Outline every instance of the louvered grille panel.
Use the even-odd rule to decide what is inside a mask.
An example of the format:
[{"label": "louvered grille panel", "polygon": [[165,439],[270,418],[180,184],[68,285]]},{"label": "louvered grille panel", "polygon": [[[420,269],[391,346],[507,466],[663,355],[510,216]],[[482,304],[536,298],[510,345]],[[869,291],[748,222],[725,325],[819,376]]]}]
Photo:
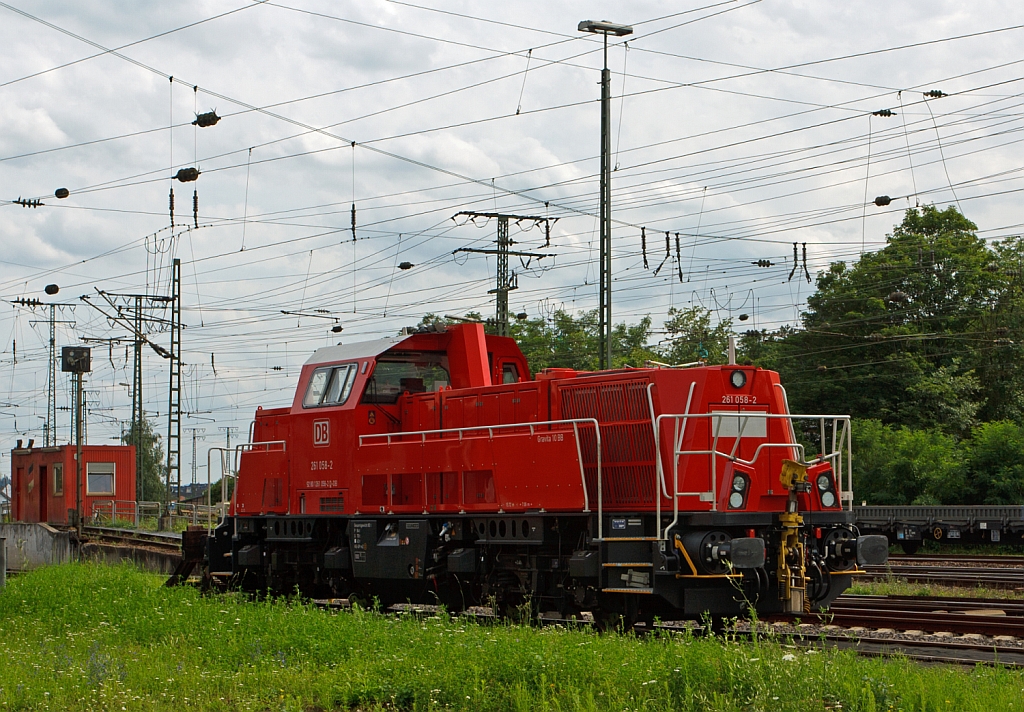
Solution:
[{"label": "louvered grille panel", "polygon": [[[654,440],[646,394],[647,380],[634,380],[611,383],[570,385],[560,388],[563,417],[570,419],[581,418],[596,418],[600,424],[602,443],[602,462],[604,487],[603,500],[605,507],[647,504],[653,504],[655,467]],[[581,450],[584,460],[588,494],[594,502],[597,496],[596,439],[593,430],[581,428]]]},{"label": "louvered grille panel", "polygon": [[335,512],[339,513],[344,511],[344,497],[341,496],[337,497],[321,497],[319,501],[320,503],[320,512]]}]

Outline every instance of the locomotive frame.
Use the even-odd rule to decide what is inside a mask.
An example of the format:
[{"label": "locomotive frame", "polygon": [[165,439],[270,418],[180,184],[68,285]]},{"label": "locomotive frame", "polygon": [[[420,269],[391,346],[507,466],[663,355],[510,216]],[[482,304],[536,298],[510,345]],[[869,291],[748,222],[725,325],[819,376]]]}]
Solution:
[{"label": "locomotive frame", "polygon": [[[205,580],[257,592],[378,599],[382,605],[408,601],[442,603],[454,610],[488,604],[503,613],[528,604],[534,612],[570,616],[590,610],[599,621],[636,621],[699,615],[735,615],[754,605],[760,613],[803,613],[826,605],[850,585],[861,564],[886,561],[886,537],[861,535],[853,524],[849,417],[791,415],[776,373],[744,365],[629,369],[595,372],[549,369],[533,378],[514,340],[484,334],[480,324],[460,324],[377,341],[319,349],[304,366],[291,408],[257,409],[249,443],[237,448],[238,478],[228,514],[207,541],[193,542],[202,554]],[[814,421],[822,452],[809,460],[794,424]]]}]

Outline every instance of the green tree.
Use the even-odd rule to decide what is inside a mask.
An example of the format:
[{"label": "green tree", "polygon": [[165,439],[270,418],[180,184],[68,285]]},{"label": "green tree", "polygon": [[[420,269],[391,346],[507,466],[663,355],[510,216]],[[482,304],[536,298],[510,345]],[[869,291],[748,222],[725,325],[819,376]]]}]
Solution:
[{"label": "green tree", "polygon": [[1024,502],[1024,429],[1017,423],[1005,421],[980,424],[974,431],[970,440],[964,443],[965,476],[947,484],[944,494],[947,502],[960,504],[1015,505]]},{"label": "green tree", "polygon": [[852,268],[839,261],[817,277],[817,291],[808,300],[803,329],[788,335],[775,355],[795,411],[842,411],[863,418],[880,417],[884,422],[938,428],[955,435],[965,435],[984,408],[994,385],[981,375],[992,340],[992,311],[1006,291],[1007,278],[992,266],[1000,257],[975,234],[976,226],[952,207],[942,210],[930,206],[907,210],[902,223],[894,228],[883,250],[863,255]]},{"label": "green tree", "polygon": [[[538,317],[514,322],[510,328],[511,336],[516,339],[530,366],[531,372],[535,373],[545,368],[568,368],[584,371],[597,369],[599,364],[599,349],[598,314],[597,310],[582,312],[575,316],[563,310],[558,310],[548,318]],[[612,328],[613,367],[642,366],[646,361],[660,356],[648,346],[651,334],[652,319],[646,316],[636,324],[619,323]]]},{"label": "green tree", "polygon": [[[153,501],[166,501],[166,469],[165,454],[161,442],[161,436],[154,431],[152,423],[147,419],[143,419],[140,425],[139,431],[141,438],[141,450],[143,457],[143,465],[141,473],[136,472],[136,496],[138,500]],[[122,443],[128,445],[137,445],[135,434],[135,427],[133,423],[130,428],[122,434]]]},{"label": "green tree", "polygon": [[668,336],[668,345],[660,350],[662,357],[672,364],[690,363],[698,361],[706,361],[711,364],[727,363],[728,338],[731,333],[732,321],[728,320],[720,321],[717,325],[712,325],[711,310],[697,306],[685,308],[670,308],[665,326]]}]

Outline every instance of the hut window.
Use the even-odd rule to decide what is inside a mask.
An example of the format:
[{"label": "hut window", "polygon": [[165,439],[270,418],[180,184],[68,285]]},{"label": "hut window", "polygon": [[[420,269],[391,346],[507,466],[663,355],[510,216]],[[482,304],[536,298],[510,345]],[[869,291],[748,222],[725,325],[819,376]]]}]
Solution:
[{"label": "hut window", "polygon": [[87,463],[87,495],[114,495],[114,478],[115,468],[114,463],[93,462],[95,463]]}]

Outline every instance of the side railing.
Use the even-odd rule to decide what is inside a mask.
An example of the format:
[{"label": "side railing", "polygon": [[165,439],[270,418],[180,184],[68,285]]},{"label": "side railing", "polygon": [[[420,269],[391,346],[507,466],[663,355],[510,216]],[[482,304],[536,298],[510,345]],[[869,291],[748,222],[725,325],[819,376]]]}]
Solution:
[{"label": "side railing", "polygon": [[105,500],[93,501],[91,520],[98,525],[108,524],[112,525],[116,524],[129,525],[136,529],[151,527],[156,530],[158,520],[165,511],[164,505],[160,502],[154,501]]},{"label": "side railing", "polygon": [[[852,509],[852,440],[850,417],[845,415],[812,415],[774,414],[751,411],[718,411],[706,413],[661,414],[655,418],[656,479],[655,489],[664,491],[666,482],[661,441],[664,422],[671,421],[673,425],[671,465],[673,483],[670,498],[673,502],[673,520],[663,529],[662,538],[667,537],[669,530],[678,523],[680,499],[694,497],[711,505],[711,511],[718,511],[719,474],[718,467],[719,459],[753,467],[762,454],[774,448],[790,449],[794,459],[808,465],[827,461],[832,463],[840,488],[841,502]],[[749,423],[763,420],[765,437],[770,435],[769,422],[780,419],[789,428],[789,442],[762,442],[757,445],[750,459],[741,458],[738,453]],[[679,465],[681,457],[707,457],[709,478],[707,490],[679,491]],[[809,461],[805,460],[804,446],[797,441],[793,420],[818,421],[820,454]],[[683,449],[688,424],[711,418],[711,449]],[[719,441],[728,438],[734,439],[730,451],[719,450]],[[728,435],[723,435],[722,426],[729,420],[736,420],[736,428],[729,427]],[[657,514],[660,522],[661,509],[659,500]],[[842,480],[845,473],[846,479],[845,488]]]},{"label": "side railing", "polygon": [[595,434],[596,464],[596,489],[598,520],[598,536],[603,538],[603,486],[601,452],[602,448],[600,426],[596,418],[573,419],[476,426],[457,428],[363,435],[359,436],[360,446],[375,440],[382,440],[389,445],[395,442],[426,442],[450,437],[461,442],[466,438],[481,437],[485,434],[487,438],[493,440],[496,433],[505,434],[529,433],[531,437],[537,434],[541,427],[547,432],[560,426],[573,431],[584,498],[584,512],[591,512],[590,498],[587,485],[584,456],[581,447],[580,426],[592,426]]}]

